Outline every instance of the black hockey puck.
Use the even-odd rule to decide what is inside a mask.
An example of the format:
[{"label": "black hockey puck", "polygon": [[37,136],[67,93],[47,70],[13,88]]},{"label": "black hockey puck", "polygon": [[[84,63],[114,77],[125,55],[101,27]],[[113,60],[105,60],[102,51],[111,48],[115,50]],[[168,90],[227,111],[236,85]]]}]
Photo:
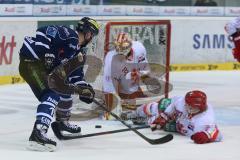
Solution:
[{"label": "black hockey puck", "polygon": [[102,126],[100,125],[95,125],[95,128],[102,128]]}]

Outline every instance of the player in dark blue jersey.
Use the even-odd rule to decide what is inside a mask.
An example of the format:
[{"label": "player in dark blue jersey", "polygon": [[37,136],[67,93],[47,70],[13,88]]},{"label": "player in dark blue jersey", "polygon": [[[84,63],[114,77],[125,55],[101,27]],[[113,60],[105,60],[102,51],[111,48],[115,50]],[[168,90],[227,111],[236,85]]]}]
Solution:
[{"label": "player in dark blue jersey", "polygon": [[[51,78],[51,86],[49,86],[49,75],[52,75],[52,72],[56,73],[65,62],[72,63],[76,59],[80,61],[84,64],[86,58],[85,54],[86,54],[85,48],[92,38],[98,34],[99,30],[99,25],[95,20],[88,17],[84,17],[77,23],[76,30],[63,26],[51,25],[38,28],[35,37],[25,37],[23,43],[22,47],[20,50],[20,59],[19,70],[20,74],[30,86],[34,94],[40,102],[37,108],[36,119],[32,133],[29,139],[29,148],[33,150],[44,151],[54,151],[56,148],[56,142],[48,138],[46,134],[50,125],[53,120],[54,113],[56,112],[56,119],[55,123],[57,123],[60,130],[68,132],[72,134],[78,134],[82,131],[80,127],[69,123],[71,113],[72,101],[71,94],[73,93],[68,91],[59,92],[53,88],[54,84],[58,83],[56,79],[53,83]],[[94,90],[89,84],[84,81],[83,65],[81,65],[67,74],[63,81],[73,86],[78,86],[78,88],[73,91],[80,94],[80,100],[87,103],[92,103],[94,96]],[[84,87],[84,92],[81,91]]]}]

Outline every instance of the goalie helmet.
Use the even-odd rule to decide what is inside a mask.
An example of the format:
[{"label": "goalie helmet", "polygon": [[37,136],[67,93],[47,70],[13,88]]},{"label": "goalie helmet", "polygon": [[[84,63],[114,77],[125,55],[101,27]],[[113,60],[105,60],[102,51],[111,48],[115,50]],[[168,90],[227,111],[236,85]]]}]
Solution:
[{"label": "goalie helmet", "polygon": [[98,35],[99,31],[99,27],[100,28],[98,23],[96,22],[97,21],[88,17],[83,17],[78,23],[76,27],[76,31],[78,32],[82,32],[86,34],[86,33],[90,32],[94,36]]},{"label": "goalie helmet", "polygon": [[132,45],[132,41],[127,33],[119,33],[115,39],[114,44],[116,50],[118,54],[121,54],[127,56],[130,51],[131,51]]},{"label": "goalie helmet", "polygon": [[193,114],[195,114],[205,111],[207,107],[207,97],[205,93],[201,91],[197,90],[192,90],[194,91],[191,91],[187,93],[186,93],[185,97],[185,101],[188,113]]}]

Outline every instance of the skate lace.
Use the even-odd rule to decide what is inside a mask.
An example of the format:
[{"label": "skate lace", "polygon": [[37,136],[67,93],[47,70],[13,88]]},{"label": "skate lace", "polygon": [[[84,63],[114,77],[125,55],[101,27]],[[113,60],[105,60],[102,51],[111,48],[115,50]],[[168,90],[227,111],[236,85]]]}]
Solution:
[{"label": "skate lace", "polygon": [[74,124],[71,124],[67,122],[64,122],[65,125],[69,128],[76,130],[78,129],[78,126]]}]

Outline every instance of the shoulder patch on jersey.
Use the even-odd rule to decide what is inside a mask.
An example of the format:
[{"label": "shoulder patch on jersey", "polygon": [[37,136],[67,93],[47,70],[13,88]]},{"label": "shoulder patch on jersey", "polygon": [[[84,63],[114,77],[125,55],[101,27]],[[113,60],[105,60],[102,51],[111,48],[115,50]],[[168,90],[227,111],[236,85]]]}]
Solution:
[{"label": "shoulder patch on jersey", "polygon": [[70,34],[67,28],[65,27],[63,27],[63,29],[67,37],[71,35]]},{"label": "shoulder patch on jersey", "polygon": [[57,28],[50,26],[49,26],[46,31],[46,35],[48,35],[54,38],[56,37],[57,32]]}]

